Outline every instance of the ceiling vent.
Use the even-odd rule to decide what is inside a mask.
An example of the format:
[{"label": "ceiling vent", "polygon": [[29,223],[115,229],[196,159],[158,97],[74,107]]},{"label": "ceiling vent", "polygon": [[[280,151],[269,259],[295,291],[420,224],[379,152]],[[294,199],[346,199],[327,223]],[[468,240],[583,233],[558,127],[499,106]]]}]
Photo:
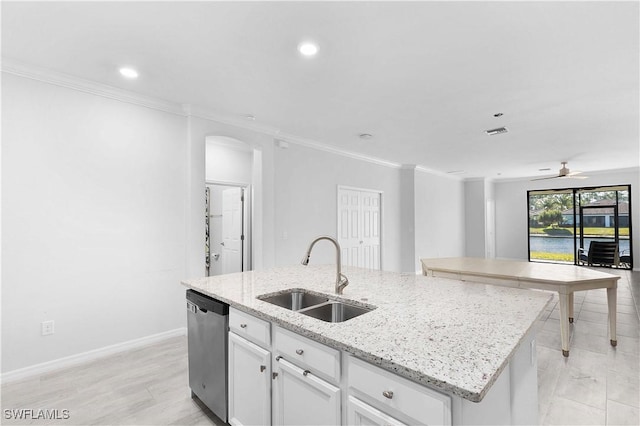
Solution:
[{"label": "ceiling vent", "polygon": [[505,127],[500,127],[498,128],[487,130],[484,132],[488,135],[495,135],[505,133],[509,132],[507,131],[509,130]]}]

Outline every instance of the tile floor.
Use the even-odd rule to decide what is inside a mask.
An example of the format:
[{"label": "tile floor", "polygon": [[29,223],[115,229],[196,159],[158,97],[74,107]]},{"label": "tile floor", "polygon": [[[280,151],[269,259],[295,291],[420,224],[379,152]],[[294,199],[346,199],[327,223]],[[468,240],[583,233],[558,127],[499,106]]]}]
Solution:
[{"label": "tile floor", "polygon": [[539,416],[542,425],[640,425],[640,321],[638,313],[638,303],[640,299],[640,272],[613,271],[621,276],[618,287],[618,313],[617,324],[618,344],[615,348],[609,345],[606,290],[602,289],[574,293],[575,322],[571,326],[570,357],[563,358],[560,351],[559,314],[556,296],[540,322],[537,340],[538,350]]},{"label": "tile floor", "polygon": [[[3,385],[1,389],[2,424],[107,425],[119,424],[134,425],[210,425],[220,423],[190,398],[187,381],[186,337],[178,337],[150,346],[107,357],[82,365]],[[552,303],[540,321],[538,336],[539,418],[542,425],[640,425],[640,321],[637,310],[640,299],[640,272],[619,271],[618,310],[618,347],[610,347],[607,335],[606,290],[597,290],[575,293],[575,323],[571,325],[571,350],[569,358],[563,358],[560,351],[559,322],[557,302]],[[42,408],[68,410],[68,419],[54,420],[22,420],[8,419],[5,409]]]}]

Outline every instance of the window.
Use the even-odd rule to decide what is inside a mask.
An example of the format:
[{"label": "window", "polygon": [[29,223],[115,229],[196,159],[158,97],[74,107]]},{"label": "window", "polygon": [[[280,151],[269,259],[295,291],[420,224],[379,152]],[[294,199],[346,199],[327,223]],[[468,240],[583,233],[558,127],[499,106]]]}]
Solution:
[{"label": "window", "polygon": [[[631,213],[630,185],[619,186],[528,191],[528,226],[529,261],[580,264],[590,264],[594,266],[603,266],[632,269]],[[593,241],[612,243],[617,246],[617,255],[610,263],[596,264],[591,263],[588,257],[589,247]]]}]

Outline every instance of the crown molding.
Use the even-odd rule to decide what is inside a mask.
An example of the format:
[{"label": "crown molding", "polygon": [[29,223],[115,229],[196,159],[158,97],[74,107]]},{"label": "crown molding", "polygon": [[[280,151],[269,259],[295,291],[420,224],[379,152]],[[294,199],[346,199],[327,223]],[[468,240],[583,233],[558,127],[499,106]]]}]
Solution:
[{"label": "crown molding", "polygon": [[52,70],[25,64],[17,61],[3,58],[0,68],[2,72],[83,92],[103,97],[162,111],[183,116],[185,115],[183,105],[121,89],[73,76],[53,71]]},{"label": "crown molding", "polygon": [[285,133],[274,127],[247,121],[244,117],[226,114],[191,105],[185,105],[184,110],[187,116],[191,116],[216,122],[264,134],[273,137],[275,141],[280,141],[335,154],[358,160],[393,168],[400,168],[400,164],[378,158],[348,151],[312,140]]},{"label": "crown molding", "polygon": [[423,166],[419,165],[415,167],[415,170],[420,172],[443,177],[453,180],[460,181],[466,180],[462,176],[448,173],[434,170]]},{"label": "crown molding", "polygon": [[270,136],[276,136],[280,131],[274,127],[257,123],[256,123],[238,115],[227,114],[193,105],[187,105],[183,105],[183,110],[186,116],[194,117],[216,122],[264,134]]},{"label": "crown molding", "polygon": [[[137,93],[54,71],[49,69],[29,65],[10,59],[3,58],[0,67],[2,72],[87,93],[170,113],[186,117],[195,117],[220,123],[270,136],[277,140],[350,158],[396,169],[402,168],[401,164],[375,157],[349,151],[309,139],[283,133],[275,127],[248,121],[245,117],[223,113],[188,104],[181,104],[143,95]],[[417,165],[416,170],[455,179],[455,177]]]},{"label": "crown molding", "polygon": [[276,139],[298,145],[342,156],[379,165],[396,169],[399,169],[403,166],[401,164],[370,156],[345,150],[311,140],[287,134],[280,133],[276,135]]}]

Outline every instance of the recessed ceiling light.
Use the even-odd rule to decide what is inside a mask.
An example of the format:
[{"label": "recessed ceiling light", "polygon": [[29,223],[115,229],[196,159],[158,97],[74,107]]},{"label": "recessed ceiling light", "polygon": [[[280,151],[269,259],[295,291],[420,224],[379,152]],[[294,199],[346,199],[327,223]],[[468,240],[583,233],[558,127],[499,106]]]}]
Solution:
[{"label": "recessed ceiling light", "polygon": [[299,52],[303,55],[306,56],[313,56],[317,54],[318,50],[318,46],[315,44],[311,42],[302,42],[298,47]]},{"label": "recessed ceiling light", "polygon": [[372,134],[364,133],[363,133],[359,135],[359,138],[366,140],[374,138]]},{"label": "recessed ceiling light", "polygon": [[124,77],[130,79],[135,79],[137,78],[139,74],[138,73],[135,69],[127,67],[123,67],[119,69],[120,74]]}]

